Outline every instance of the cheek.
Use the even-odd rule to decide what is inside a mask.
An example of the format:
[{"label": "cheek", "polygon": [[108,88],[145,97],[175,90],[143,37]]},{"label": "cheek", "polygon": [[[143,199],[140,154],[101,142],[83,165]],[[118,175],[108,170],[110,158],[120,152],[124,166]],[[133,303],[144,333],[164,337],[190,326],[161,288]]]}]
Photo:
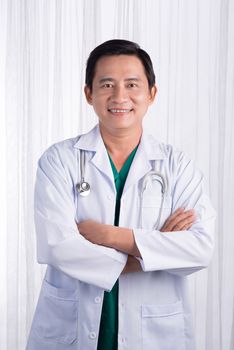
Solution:
[{"label": "cheek", "polygon": [[134,99],[136,104],[140,104],[143,108],[147,108],[150,104],[150,99],[148,95],[146,94],[140,93],[136,93],[132,98]]},{"label": "cheek", "polygon": [[94,98],[93,101],[93,106],[94,110],[98,110],[103,109],[104,105],[105,107],[105,102],[103,98],[104,97],[98,96]]}]

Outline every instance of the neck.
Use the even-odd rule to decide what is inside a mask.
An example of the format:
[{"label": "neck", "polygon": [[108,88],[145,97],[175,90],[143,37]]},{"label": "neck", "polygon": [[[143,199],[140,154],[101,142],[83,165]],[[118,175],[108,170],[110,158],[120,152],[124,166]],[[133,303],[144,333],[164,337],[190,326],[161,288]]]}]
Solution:
[{"label": "neck", "polygon": [[142,127],[138,129],[130,130],[121,130],[112,132],[111,130],[107,130],[99,124],[100,132],[106,148],[112,159],[117,169],[121,169],[122,166],[130,154],[135,148],[139,144],[142,133]]},{"label": "neck", "polygon": [[139,144],[142,133],[142,127],[137,130],[123,130],[118,131],[118,132],[104,129],[101,125],[99,125],[100,129],[100,132],[108,153],[113,154],[126,154],[127,151],[131,151]]}]

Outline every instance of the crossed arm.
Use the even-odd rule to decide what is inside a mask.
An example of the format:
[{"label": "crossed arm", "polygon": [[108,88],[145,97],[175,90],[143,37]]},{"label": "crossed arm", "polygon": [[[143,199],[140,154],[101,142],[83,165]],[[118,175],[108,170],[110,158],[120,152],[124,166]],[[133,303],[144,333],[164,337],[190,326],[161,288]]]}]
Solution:
[{"label": "crossed arm", "polygon": [[[125,253],[128,254],[128,260],[123,273],[133,272],[142,270],[140,263],[135,257],[141,257],[140,253],[135,241],[133,231],[132,229],[103,224],[91,220],[87,220],[82,222],[77,225],[79,232],[84,238],[93,243],[96,244],[116,249]],[[194,210],[190,210],[186,211],[182,208],[178,208],[166,221],[160,230],[162,232],[169,232],[186,230],[190,228],[195,221],[196,218]]]}]

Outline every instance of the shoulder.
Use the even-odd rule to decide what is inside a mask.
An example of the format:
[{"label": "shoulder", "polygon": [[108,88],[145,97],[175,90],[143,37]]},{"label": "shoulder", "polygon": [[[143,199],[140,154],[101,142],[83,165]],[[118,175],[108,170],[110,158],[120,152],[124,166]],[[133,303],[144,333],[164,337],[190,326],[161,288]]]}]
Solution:
[{"label": "shoulder", "polygon": [[162,142],[158,140],[152,135],[145,135],[146,152],[148,156],[148,159],[157,159],[162,161],[163,166],[167,171],[170,176],[180,176],[181,174],[190,172],[192,175],[194,172],[201,173],[200,169],[196,165],[193,159],[188,155],[186,151],[184,151],[173,145]]},{"label": "shoulder", "polygon": [[154,136],[150,135],[145,135],[144,138],[145,138],[146,150],[149,151],[150,149],[151,156],[155,154],[155,157],[161,157],[161,159],[172,163],[176,162],[176,163],[192,161],[188,154],[186,152],[171,144],[159,141]]},{"label": "shoulder", "polygon": [[81,135],[76,136],[76,137],[63,140],[53,144],[44,151],[39,160],[39,162],[49,161],[50,162],[56,161],[57,163],[58,161],[63,162],[65,158],[66,159],[74,156],[75,150],[74,146],[77,142],[80,136]]},{"label": "shoulder", "polygon": [[97,142],[100,138],[100,135],[98,126],[96,124],[96,126],[87,132],[85,133],[80,134],[75,137],[63,140],[52,145],[42,154],[41,158],[47,157],[52,158],[70,159],[68,158],[70,157],[77,157],[77,150],[80,149],[85,149],[85,147],[91,147],[92,149],[93,144]]}]

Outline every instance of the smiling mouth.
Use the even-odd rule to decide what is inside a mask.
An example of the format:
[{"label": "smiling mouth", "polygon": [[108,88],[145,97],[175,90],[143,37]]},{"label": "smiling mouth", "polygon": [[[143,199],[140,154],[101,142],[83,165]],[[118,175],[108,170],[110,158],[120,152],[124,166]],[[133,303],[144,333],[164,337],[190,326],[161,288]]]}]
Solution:
[{"label": "smiling mouth", "polygon": [[134,109],[108,109],[109,112],[117,114],[120,113],[118,114],[128,113],[132,111]]}]

